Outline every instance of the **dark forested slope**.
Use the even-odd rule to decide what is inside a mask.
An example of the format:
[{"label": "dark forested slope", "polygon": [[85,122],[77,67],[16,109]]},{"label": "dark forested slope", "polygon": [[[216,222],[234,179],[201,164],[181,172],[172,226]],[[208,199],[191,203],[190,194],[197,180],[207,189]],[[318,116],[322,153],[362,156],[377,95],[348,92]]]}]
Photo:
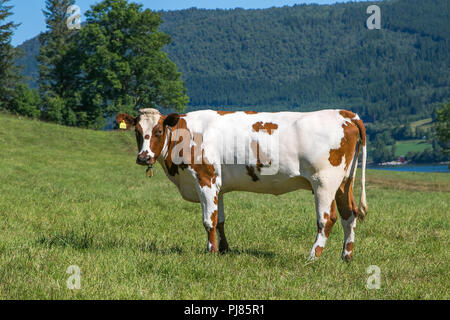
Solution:
[{"label": "dark forested slope", "polygon": [[[186,83],[191,101],[190,109],[207,106],[234,109],[250,108],[256,110],[310,110],[329,107],[344,107],[360,112],[367,121],[392,119],[403,121],[430,115],[435,104],[450,100],[450,0],[399,0],[375,2],[381,9],[382,30],[368,30],[366,26],[368,2],[350,3],[330,5],[306,5],[258,10],[206,10],[192,9],[179,11],[163,12],[164,23],[161,28],[172,37],[173,43],[165,49],[178,66]],[[20,62],[26,66],[25,73],[35,78],[37,71],[33,56],[37,51],[38,42],[34,39],[21,45],[28,53]]]}]

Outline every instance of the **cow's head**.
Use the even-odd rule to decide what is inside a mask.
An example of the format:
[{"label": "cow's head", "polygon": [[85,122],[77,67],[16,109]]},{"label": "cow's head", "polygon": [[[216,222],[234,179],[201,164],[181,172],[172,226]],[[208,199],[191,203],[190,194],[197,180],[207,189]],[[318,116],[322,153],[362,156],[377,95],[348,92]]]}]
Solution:
[{"label": "cow's head", "polygon": [[167,127],[171,127],[176,125],[179,119],[179,115],[174,113],[167,116],[163,115],[156,109],[141,109],[139,116],[133,117],[127,114],[119,114],[115,117],[118,124],[122,123],[124,121],[129,129],[133,127],[135,128],[136,138],[138,149],[137,164],[142,165],[153,165],[159,157],[167,142]]}]

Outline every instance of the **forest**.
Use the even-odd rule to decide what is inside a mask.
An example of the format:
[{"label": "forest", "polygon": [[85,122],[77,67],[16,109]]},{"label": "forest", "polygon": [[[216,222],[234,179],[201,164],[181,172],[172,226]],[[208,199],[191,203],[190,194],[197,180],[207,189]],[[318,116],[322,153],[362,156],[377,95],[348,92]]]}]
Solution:
[{"label": "forest", "polygon": [[[330,107],[345,107],[360,113],[366,121],[390,121],[402,123],[410,119],[426,118],[432,114],[435,104],[448,100],[450,96],[450,27],[448,23],[450,16],[449,2],[445,0],[422,1],[408,0],[376,2],[382,13],[382,29],[369,31],[366,26],[368,2],[328,5],[305,5],[257,10],[209,10],[195,9],[161,12],[164,23],[160,29],[172,37],[172,43],[164,48],[182,73],[190,99],[189,109],[209,107],[233,109],[252,108],[256,110],[312,110]],[[37,66],[33,56],[38,52],[39,41],[33,39],[20,46],[28,54],[17,62],[25,66],[25,74],[36,80]]]},{"label": "forest", "polygon": [[[367,124],[370,138],[374,142],[378,134],[380,160],[392,159],[393,153],[382,138],[384,132],[397,139],[417,138],[408,129],[409,123],[428,118],[437,119],[437,110],[450,100],[450,2],[446,0],[421,1],[417,0],[393,0],[374,2],[352,2],[329,5],[300,5],[254,10],[235,9],[231,10],[209,10],[192,8],[187,10],[157,12],[163,19],[159,30],[170,36],[171,41],[162,49],[177,66],[190,98],[186,110],[211,109],[270,111],[309,111],[327,108],[346,108],[358,113]],[[39,69],[37,60],[40,44],[39,38],[33,38],[18,47],[26,53],[15,62],[20,65],[32,88],[38,88]],[[369,14],[365,11],[370,4],[377,4],[381,10],[381,29],[369,30],[365,24]],[[420,137],[433,135],[432,128],[426,128],[425,132],[418,132]],[[446,157],[438,157],[441,162]]]}]

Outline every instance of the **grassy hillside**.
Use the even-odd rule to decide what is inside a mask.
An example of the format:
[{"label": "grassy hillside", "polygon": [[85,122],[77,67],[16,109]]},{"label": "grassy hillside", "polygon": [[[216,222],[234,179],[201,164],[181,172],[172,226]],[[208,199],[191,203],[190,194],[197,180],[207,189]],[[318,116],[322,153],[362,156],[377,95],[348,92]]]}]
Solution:
[{"label": "grassy hillside", "polygon": [[[143,168],[135,165],[135,143],[131,132],[101,132],[70,128],[40,122],[14,118],[0,114],[0,299],[7,299],[171,299],[234,299],[449,299],[449,218],[450,177],[445,174],[428,174],[368,171],[368,201],[370,209],[366,222],[357,226],[354,261],[345,264],[340,258],[343,234],[340,224],[336,224],[321,259],[313,264],[306,264],[306,259],[315,237],[316,228],[313,197],[310,192],[300,191],[277,197],[244,193],[232,193],[225,196],[228,238],[232,251],[224,255],[212,255],[204,252],[206,236],[201,220],[200,205],[184,202],[158,166],[154,178],[146,179]],[[67,267],[78,264],[82,271],[81,289],[73,291],[66,288]],[[367,277],[366,270],[372,264],[381,268],[381,290],[365,289]]]}]

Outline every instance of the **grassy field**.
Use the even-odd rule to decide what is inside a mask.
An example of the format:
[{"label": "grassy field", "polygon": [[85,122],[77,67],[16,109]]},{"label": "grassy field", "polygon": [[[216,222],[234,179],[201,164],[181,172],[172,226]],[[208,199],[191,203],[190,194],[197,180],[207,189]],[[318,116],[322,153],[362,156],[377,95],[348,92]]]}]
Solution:
[{"label": "grassy field", "polygon": [[422,152],[426,150],[427,149],[432,149],[432,144],[427,142],[423,140],[406,140],[402,141],[396,141],[396,156],[406,156],[408,152]]},{"label": "grassy field", "polygon": [[[135,165],[135,140],[130,132],[98,132],[65,127],[34,121],[18,119],[0,114],[0,299],[446,299],[450,299],[449,250],[449,228],[450,176],[446,174],[429,174],[375,171],[368,170],[368,202],[370,211],[365,222],[357,226],[354,261],[345,264],[340,258],[343,235],[341,224],[336,224],[321,259],[308,265],[306,260],[315,237],[316,227],[313,196],[308,191],[298,191],[278,197],[245,193],[233,193],[225,195],[226,226],[231,252],[224,255],[205,254],[206,235],[202,223],[200,205],[184,201],[158,165],[155,178],[146,179],[143,168]],[[366,289],[367,268],[375,264],[381,269],[381,289]],[[66,271],[71,264],[81,268],[81,290],[69,290],[65,284],[70,275]]]},{"label": "grassy field", "polygon": [[417,132],[415,130],[419,127],[423,129],[429,129],[432,125],[432,118],[427,118],[417,121],[410,123],[412,131],[413,133]]}]

